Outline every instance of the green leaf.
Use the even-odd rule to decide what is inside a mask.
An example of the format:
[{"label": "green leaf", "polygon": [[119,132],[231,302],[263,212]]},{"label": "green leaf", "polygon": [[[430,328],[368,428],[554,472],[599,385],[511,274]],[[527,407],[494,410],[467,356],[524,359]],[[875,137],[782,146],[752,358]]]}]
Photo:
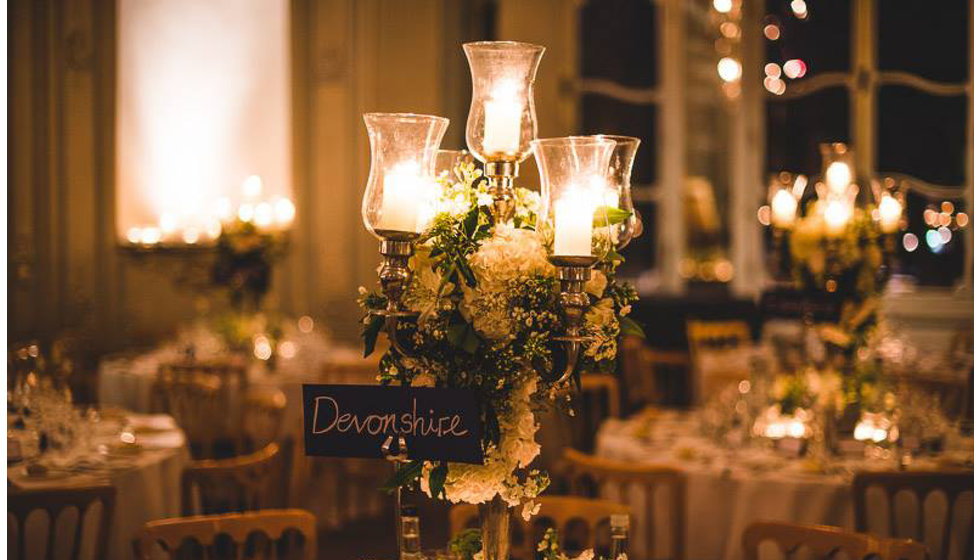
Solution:
[{"label": "green leaf", "polygon": [[461,258],[457,261],[459,266],[459,270],[463,277],[466,283],[470,287],[474,287],[476,284],[476,279],[469,265],[465,260]]},{"label": "green leaf", "polygon": [[463,221],[463,230],[468,237],[473,237],[474,233],[476,232],[479,221],[479,206],[474,206],[466,215]]},{"label": "green leaf", "polygon": [[370,356],[373,352],[375,348],[377,339],[384,323],[384,317],[377,315],[372,315],[368,323],[363,327],[361,336],[364,340],[364,357]]},{"label": "green leaf", "polygon": [[466,327],[465,336],[462,346],[463,350],[471,354],[475,354],[481,344],[481,339],[473,327],[473,326],[467,323]]},{"label": "green leaf", "polygon": [[635,321],[628,317],[623,316],[619,318],[620,326],[620,331],[623,336],[628,335],[637,336],[643,339],[647,339],[645,333],[640,325]]},{"label": "green leaf", "polygon": [[420,460],[415,460],[404,464],[385,482],[381,489],[390,493],[401,487],[409,484],[415,481],[421,476],[424,462]]},{"label": "green leaf", "polygon": [[442,462],[429,473],[429,486],[431,496],[435,498],[442,498],[445,492],[445,483],[448,473],[448,465],[446,462]]},{"label": "green leaf", "polygon": [[612,250],[606,254],[605,260],[611,262],[625,262],[625,257],[616,251]]},{"label": "green leaf", "polygon": [[607,221],[609,225],[615,225],[623,222],[631,216],[631,212],[623,210],[617,207],[605,206],[601,206],[596,208],[594,216],[593,227],[598,227],[606,225]]}]

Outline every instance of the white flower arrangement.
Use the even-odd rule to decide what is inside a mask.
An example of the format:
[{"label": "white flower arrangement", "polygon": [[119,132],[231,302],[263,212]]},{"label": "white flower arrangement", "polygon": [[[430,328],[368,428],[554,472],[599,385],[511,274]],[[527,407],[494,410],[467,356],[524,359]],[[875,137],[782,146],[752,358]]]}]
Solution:
[{"label": "white flower arrangement", "polygon": [[[511,507],[523,506],[526,516],[537,510],[533,501],[549,484],[547,473],[528,468],[541,451],[535,437],[539,426],[534,413],[548,402],[565,404],[561,397],[570,387],[558,387],[554,377],[560,346],[552,343],[552,336],[563,331],[556,270],[548,259],[544,238],[535,229],[540,199],[537,193],[517,187],[514,223],[494,225],[490,208],[492,201],[481,171],[470,163],[462,163],[451,174],[440,179],[430,227],[417,242],[410,266],[414,274],[402,303],[420,314],[418,321],[399,324],[399,337],[412,344],[412,359],[390,350],[381,358],[379,381],[383,384],[415,385],[470,388],[476,392],[483,428],[484,464],[475,465],[433,461],[412,461],[399,470],[388,486],[416,485],[431,497],[476,504],[488,502],[498,496]],[[626,316],[637,297],[634,289],[596,271],[586,287],[592,303],[585,316],[586,332],[595,338],[586,346],[580,367],[595,371],[611,371],[615,365],[618,337],[625,332],[643,335],[641,329]],[[386,307],[387,301],[378,291],[362,290],[358,299],[365,311],[364,334],[366,354],[371,354],[384,319],[369,312]]]}]

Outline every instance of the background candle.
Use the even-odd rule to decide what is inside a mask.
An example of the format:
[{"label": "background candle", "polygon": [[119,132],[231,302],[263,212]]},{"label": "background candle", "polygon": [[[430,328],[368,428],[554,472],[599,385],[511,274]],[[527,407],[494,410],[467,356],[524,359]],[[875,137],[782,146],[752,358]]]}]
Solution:
[{"label": "background candle", "polygon": [[418,172],[419,166],[413,162],[396,166],[391,171],[385,175],[382,194],[381,213],[377,229],[391,231],[418,232],[418,208],[420,192],[421,178]]},{"label": "background candle", "polygon": [[851,182],[852,176],[851,170],[848,164],[840,161],[836,161],[831,163],[827,168],[826,173],[826,182],[831,192],[835,194],[843,194],[847,189]]},{"label": "background candle", "polygon": [[830,200],[827,204],[824,210],[823,217],[827,235],[838,237],[843,233],[850,218],[850,214],[849,210],[844,202],[840,200]]},{"label": "background candle", "polygon": [[771,218],[773,225],[780,228],[787,228],[791,226],[796,218],[797,206],[797,200],[787,189],[779,189],[773,196],[771,204],[772,217]]},{"label": "background candle", "polygon": [[517,95],[515,86],[511,84],[503,84],[496,89],[491,99],[485,103],[484,144],[484,152],[489,154],[500,153],[513,154],[519,151],[521,125],[521,119],[523,108],[522,104]]},{"label": "background candle", "polygon": [[881,230],[885,233],[894,233],[898,229],[902,211],[901,203],[889,193],[884,193],[879,204],[878,208]]},{"label": "background candle", "polygon": [[574,191],[570,191],[555,203],[555,229],[554,254],[562,256],[590,256],[592,252],[592,227],[594,211],[594,205],[590,203],[589,198],[585,193],[578,193]]}]

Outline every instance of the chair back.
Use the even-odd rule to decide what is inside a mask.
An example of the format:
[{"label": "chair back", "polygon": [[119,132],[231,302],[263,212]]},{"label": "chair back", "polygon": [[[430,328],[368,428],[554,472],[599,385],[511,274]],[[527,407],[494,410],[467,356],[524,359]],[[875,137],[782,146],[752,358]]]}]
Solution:
[{"label": "chair back", "polygon": [[625,397],[625,407],[627,414],[654,404],[680,404],[684,401],[687,375],[690,367],[690,359],[688,353],[682,350],[660,350],[649,347],[641,337],[631,336],[623,336],[620,345],[620,358],[624,383],[630,388]]},{"label": "chair back", "polygon": [[[926,521],[934,518],[926,513],[927,498],[936,491],[945,497],[945,510],[943,514],[940,545],[934,558],[938,560],[946,560],[950,555],[956,503],[960,495],[973,492],[973,471],[905,471],[903,472],[860,472],[856,474],[852,484],[855,509],[855,525],[858,531],[868,532],[871,519],[868,496],[869,489],[879,488],[884,492],[887,503],[887,529],[886,536],[893,537],[898,536],[899,526],[899,509],[896,497],[903,492],[911,492],[915,497],[918,508],[917,524],[913,538],[920,542],[928,542],[926,527]],[[966,530],[970,533],[966,536],[967,548],[960,551],[964,558],[972,556],[972,506],[971,510],[971,521]]]},{"label": "chair back", "polygon": [[154,389],[154,396],[158,401],[156,408],[173,415],[187,435],[194,458],[212,458],[237,455],[243,450],[243,398],[248,388],[246,365],[235,361],[206,362],[186,360],[161,365]]},{"label": "chair back", "polygon": [[[58,520],[62,513],[71,508],[77,510],[77,519],[73,531],[70,558],[76,560],[80,557],[87,512],[97,502],[101,504],[101,511],[98,521],[94,552],[94,558],[103,558],[107,557],[110,532],[115,504],[116,489],[110,485],[92,486],[46,490],[8,491],[8,516],[12,516],[16,521],[17,531],[8,533],[8,557],[20,560],[28,559],[27,544],[27,521],[32,512],[42,510],[46,512],[48,524],[46,549],[44,559],[51,560],[55,558],[56,543],[59,539]],[[29,558],[38,558],[35,551]]]},{"label": "chair back", "polygon": [[[629,508],[624,505],[609,501],[570,496],[541,496],[535,500],[540,503],[540,512],[529,521],[524,521],[520,514],[519,510],[515,510],[511,522],[512,558],[523,560],[535,560],[537,551],[537,547],[547,527],[555,528],[558,532],[563,549],[568,550],[570,530],[585,525],[586,530],[583,541],[577,543],[574,552],[596,547],[596,536],[603,526],[608,527],[610,516],[620,514],[629,514]],[[450,510],[450,526],[453,536],[464,529],[476,525],[479,515],[477,506],[470,504],[454,505]]]},{"label": "chair back", "polygon": [[137,558],[147,560],[158,557],[153,554],[155,549],[163,551],[167,558],[174,560],[181,557],[179,553],[189,547],[198,546],[201,550],[201,556],[209,560],[246,558],[245,550],[250,546],[258,547],[253,535],[260,534],[267,538],[264,554],[256,553],[249,557],[276,558],[295,558],[295,552],[301,547],[292,541],[283,541],[298,533],[302,537],[301,550],[303,560],[314,560],[317,555],[316,519],[313,514],[303,510],[286,509],[243,513],[188,517],[151,521],[145,525],[137,544]]},{"label": "chair back", "polygon": [[[652,558],[656,552],[658,519],[656,508],[657,490],[665,489],[669,492],[668,509],[665,521],[669,519],[671,531],[666,537],[670,540],[670,557],[679,560],[684,558],[686,507],[686,480],[682,471],[673,467],[612,460],[585,454],[566,447],[563,454],[563,474],[571,492],[580,495],[595,496],[602,493],[605,498],[636,507],[635,499],[642,499],[645,512],[645,523],[633,535],[643,535],[644,556]],[[634,550],[641,541],[637,538],[631,538]]]},{"label": "chair back", "polygon": [[580,378],[582,388],[574,397],[575,416],[571,418],[570,426],[572,431],[572,445],[583,451],[591,451],[594,447],[595,435],[604,420],[609,417],[618,418],[620,414],[620,392],[618,379],[611,374],[583,373]]},{"label": "chair back", "polygon": [[278,443],[271,443],[259,451],[248,455],[226,459],[193,461],[182,474],[181,503],[183,515],[206,514],[251,511],[266,507],[280,496],[274,496],[277,487],[282,487],[280,476],[281,463]]},{"label": "chair back", "polygon": [[706,349],[721,349],[751,344],[751,332],[749,326],[746,322],[737,320],[715,321],[692,320],[687,322],[687,335],[690,353],[694,355]]},{"label": "chair back", "polygon": [[745,529],[742,538],[743,556],[744,560],[759,560],[759,546],[765,542],[774,542],[786,559],[805,547],[814,557],[824,559],[841,558],[845,557],[851,560],[879,559],[884,560],[925,560],[929,558],[928,549],[920,543],[909,540],[889,539],[845,530],[841,528],[817,525],[807,525],[782,522],[754,522]]},{"label": "chair back", "polygon": [[280,439],[280,433],[287,400],[285,394],[277,388],[262,388],[261,390],[252,388],[245,396],[243,422],[243,429],[246,451],[253,452]]}]

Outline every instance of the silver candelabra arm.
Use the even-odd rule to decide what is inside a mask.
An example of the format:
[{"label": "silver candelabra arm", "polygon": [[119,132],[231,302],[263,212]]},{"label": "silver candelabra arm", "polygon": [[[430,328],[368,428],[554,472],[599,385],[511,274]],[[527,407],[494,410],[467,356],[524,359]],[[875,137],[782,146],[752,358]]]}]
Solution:
[{"label": "silver candelabra arm", "polygon": [[559,384],[568,380],[574,373],[578,365],[583,344],[590,341],[591,337],[582,335],[582,325],[585,313],[590,303],[589,297],[585,290],[585,285],[591,277],[591,270],[597,261],[595,257],[552,256],[550,259],[557,269],[561,292],[559,301],[562,307],[564,328],[564,335],[554,337],[555,341],[561,342],[565,351],[566,361],[564,370],[558,380]]},{"label": "silver candelabra arm", "polygon": [[390,343],[397,353],[410,358],[414,353],[405,347],[399,340],[397,329],[399,320],[417,318],[418,313],[405,309],[402,303],[403,296],[411,282],[413,275],[408,263],[414,251],[412,243],[419,237],[415,233],[399,233],[396,235],[390,234],[381,240],[380,251],[383,258],[383,263],[379,275],[382,290],[388,300],[386,309],[373,311],[372,314],[384,317],[384,328]]}]

